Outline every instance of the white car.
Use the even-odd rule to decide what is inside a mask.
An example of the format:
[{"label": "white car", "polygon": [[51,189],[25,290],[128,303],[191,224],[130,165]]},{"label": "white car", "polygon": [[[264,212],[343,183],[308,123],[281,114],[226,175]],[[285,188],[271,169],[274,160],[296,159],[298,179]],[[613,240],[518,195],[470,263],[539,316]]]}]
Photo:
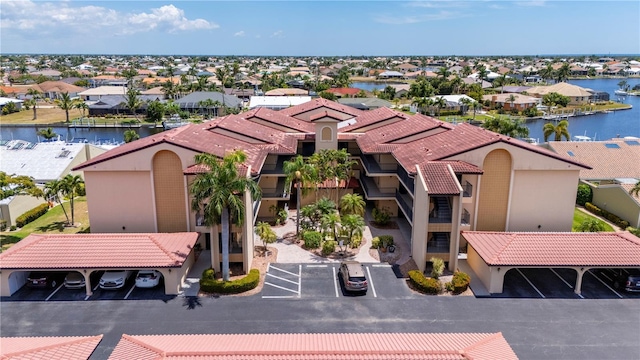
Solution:
[{"label": "white car", "polygon": [[136,280],[136,287],[143,288],[151,288],[157,286],[160,282],[162,275],[159,271],[155,270],[140,270],[137,275]]},{"label": "white car", "polygon": [[102,289],[118,289],[122,288],[125,284],[127,280],[132,274],[133,272],[129,270],[107,270],[102,276],[99,282],[99,287]]}]

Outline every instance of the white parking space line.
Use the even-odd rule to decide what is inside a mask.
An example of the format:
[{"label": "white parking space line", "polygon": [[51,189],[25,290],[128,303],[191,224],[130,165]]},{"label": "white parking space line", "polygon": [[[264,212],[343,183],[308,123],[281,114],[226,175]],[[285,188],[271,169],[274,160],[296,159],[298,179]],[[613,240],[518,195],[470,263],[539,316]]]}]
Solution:
[{"label": "white parking space line", "polygon": [[623,298],[625,298],[617,292],[607,284],[601,279],[592,272],[592,270],[588,270],[589,273],[601,283],[607,287],[610,290],[617,296],[622,299]]},{"label": "white parking space line", "polygon": [[126,300],[130,295],[135,288],[135,283],[128,292],[124,298]]},{"label": "white parking space line", "polygon": [[268,263],[267,265],[266,272],[268,273],[269,272],[271,263]]},{"label": "white parking space line", "polygon": [[393,266],[389,264],[372,264],[371,266],[373,267],[377,267],[390,268]]},{"label": "white parking space line", "polygon": [[374,298],[377,298],[377,294],[373,282],[369,268],[370,267],[366,267],[367,273],[369,277],[369,284],[373,293]]},{"label": "white parking space line", "polygon": [[98,289],[99,285],[99,282],[93,289],[93,291],[96,291]]},{"label": "white parking space line", "polygon": [[299,295],[298,291],[294,290],[281,286],[270,283],[265,281],[265,284],[271,286],[284,290],[295,293]]},{"label": "white parking space line", "polygon": [[298,285],[299,283],[285,278],[281,277],[268,273],[265,275],[276,279],[277,279],[285,281],[293,284]]},{"label": "white parking space line", "polygon": [[546,298],[535,286],[520,270],[516,268],[516,269],[520,274],[530,285],[542,298]]},{"label": "white parking space line", "polygon": [[334,284],[335,292],[336,297],[339,297],[338,282],[336,271],[335,267],[332,267],[333,275]]},{"label": "white parking space line", "polygon": [[49,295],[45,300],[46,301],[47,301],[61,289],[64,285],[62,283],[58,288]]},{"label": "white parking space line", "polygon": [[299,280],[298,285],[298,297],[301,297],[301,286],[302,280],[301,276],[302,272],[302,265],[299,265],[299,272],[298,276]]},{"label": "white parking space line", "polygon": [[296,297],[294,296],[262,296],[263,299],[290,299]]},{"label": "white parking space line", "polygon": [[325,264],[309,264],[305,266],[308,268],[325,268],[328,266]]},{"label": "white parking space line", "polygon": [[[270,269],[272,269],[286,273],[290,275],[300,277],[300,274],[296,274],[292,272],[282,269],[278,268],[274,266],[270,266]],[[301,269],[301,265],[299,265],[300,267]]]},{"label": "white parking space line", "polygon": [[563,278],[554,270],[551,268],[549,269],[563,282],[570,288],[573,289],[573,286],[570,284]]},{"label": "white parking space line", "polygon": [[91,296],[92,295],[86,295],[84,299],[84,301],[88,300]]}]

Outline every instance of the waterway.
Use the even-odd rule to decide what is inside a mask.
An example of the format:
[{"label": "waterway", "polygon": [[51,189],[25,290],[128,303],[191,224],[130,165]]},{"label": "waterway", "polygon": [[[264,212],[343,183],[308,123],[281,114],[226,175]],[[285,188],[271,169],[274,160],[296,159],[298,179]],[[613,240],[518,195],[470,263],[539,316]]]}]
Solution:
[{"label": "waterway", "polygon": [[[629,96],[621,97],[614,94],[621,79],[592,79],[590,80],[569,80],[568,82],[575,85],[595,90],[609,92],[611,100],[633,105],[633,108],[629,110],[621,110],[609,113],[600,113],[587,116],[571,117],[568,119],[569,123],[569,131],[572,137],[576,135],[587,136],[595,140],[605,140],[617,137],[631,136],[640,137],[640,96]],[[547,120],[541,119],[527,121],[526,125],[529,129],[531,138],[538,139],[541,143],[544,139],[542,129]],[[350,86],[370,91],[374,89],[382,90],[387,84],[383,83],[361,82],[351,84]],[[627,79],[628,84],[632,87],[640,83],[640,79]]]},{"label": "waterway", "polygon": [[[604,140],[616,137],[632,136],[640,137],[640,96],[632,96],[620,97],[613,93],[618,87],[619,79],[594,79],[592,80],[570,80],[569,82],[576,85],[593,89],[608,92],[612,100],[630,104],[634,107],[630,110],[622,110],[609,113],[601,113],[593,115],[568,118],[570,136],[578,135],[590,137],[595,140]],[[68,128],[64,126],[53,126],[54,133],[59,134],[62,139],[70,141],[107,142],[122,142],[127,128]],[[4,140],[19,139],[34,142],[38,142],[37,131],[48,126],[35,127],[31,126],[4,126],[0,125],[0,139]],[[543,142],[542,128],[547,121],[542,119],[528,121],[526,125],[530,131],[530,137]],[[367,90],[382,89],[387,85],[383,83],[360,83],[352,83],[351,86]],[[160,132],[162,129],[143,127],[135,129],[142,138]],[[633,86],[640,83],[640,79],[628,79],[629,85]]]}]

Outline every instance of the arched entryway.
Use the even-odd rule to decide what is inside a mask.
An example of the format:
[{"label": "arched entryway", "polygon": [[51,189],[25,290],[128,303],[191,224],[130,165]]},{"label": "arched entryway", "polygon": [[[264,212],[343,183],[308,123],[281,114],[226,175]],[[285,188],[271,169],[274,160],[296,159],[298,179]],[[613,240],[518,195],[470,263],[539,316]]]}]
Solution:
[{"label": "arched entryway", "polygon": [[179,157],[171,151],[163,150],[155,154],[153,158],[153,176],[157,227],[157,231],[161,233],[178,232],[187,231],[187,219],[185,203],[185,188],[182,163]]},{"label": "arched entryway", "polygon": [[508,151],[501,149],[490,151],[485,158],[483,164],[483,174],[481,178],[479,197],[477,223],[476,230],[481,231],[505,231],[507,218],[509,196],[512,168],[512,158]]}]

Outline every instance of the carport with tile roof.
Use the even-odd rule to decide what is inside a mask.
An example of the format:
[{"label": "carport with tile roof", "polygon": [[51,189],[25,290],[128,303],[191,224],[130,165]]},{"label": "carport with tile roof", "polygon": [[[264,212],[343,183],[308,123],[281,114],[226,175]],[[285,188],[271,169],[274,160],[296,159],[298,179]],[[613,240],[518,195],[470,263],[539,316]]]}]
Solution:
[{"label": "carport with tile roof", "polygon": [[12,279],[12,274],[33,271],[76,271],[84,276],[87,297],[92,295],[91,273],[95,271],[114,269],[130,270],[155,269],[163,273],[166,294],[178,294],[187,273],[194,262],[193,247],[200,235],[195,232],[183,233],[141,233],[119,234],[60,234],[56,235],[32,234],[19,242],[0,255],[0,296],[10,296],[24,284]]},{"label": "carport with tile roof", "polygon": [[469,265],[491,293],[503,293],[504,275],[511,269],[526,268],[566,268],[575,270],[577,274],[574,289],[575,294],[581,294],[582,280],[585,271],[596,268],[640,268],[640,239],[629,232],[576,233],[564,232],[490,232],[464,231],[460,234],[469,242],[467,261]]}]

